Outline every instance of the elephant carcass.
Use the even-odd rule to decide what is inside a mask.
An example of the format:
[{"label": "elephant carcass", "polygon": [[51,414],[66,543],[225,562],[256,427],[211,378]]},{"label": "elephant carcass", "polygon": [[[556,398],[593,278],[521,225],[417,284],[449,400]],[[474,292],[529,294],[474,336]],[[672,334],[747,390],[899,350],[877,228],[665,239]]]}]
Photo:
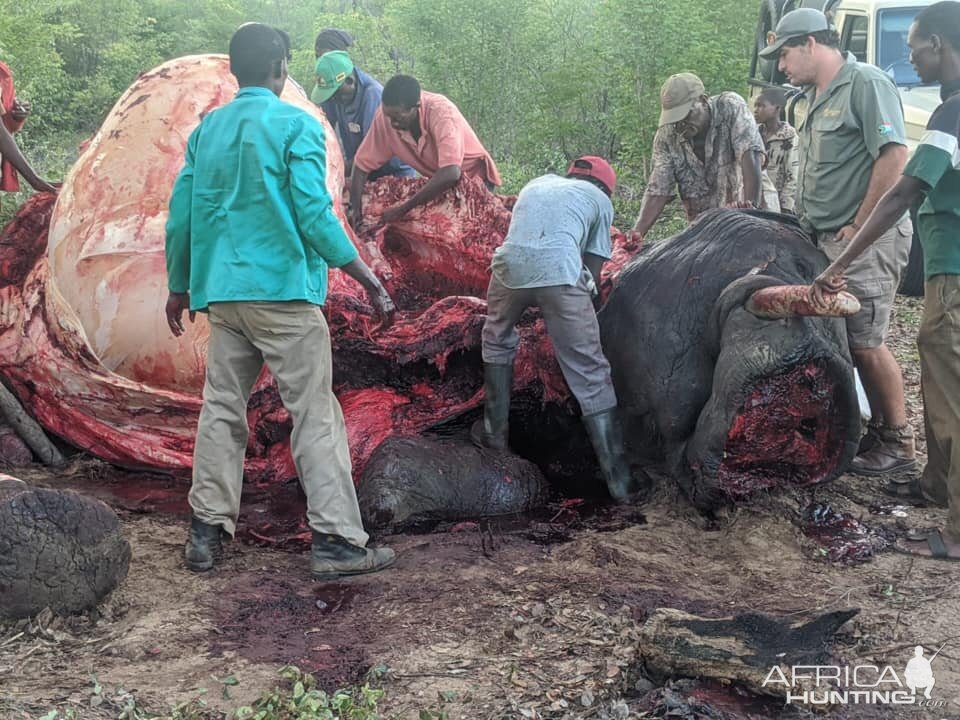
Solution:
[{"label": "elephant carcass", "polygon": [[[230,100],[237,88],[224,56],[192,56],[173,60],[141,76],[122,96],[67,177],[59,199],[37,194],[24,206],[0,237],[0,370],[28,410],[49,431],[103,459],[122,465],[187,474],[192,464],[193,440],[201,402],[208,329],[203,313],[181,338],[172,337],[162,315],[167,292],[163,232],[169,197],[189,135],[205,113]],[[361,287],[338,270],[331,271],[325,314],[330,325],[334,359],[334,386],[344,410],[355,478],[375,448],[391,434],[414,435],[479,407],[483,400],[480,343],[490,259],[510,223],[509,203],[488,192],[479,181],[465,179],[438,199],[384,228],[377,222],[384,209],[414,195],[426,180],[386,178],[369,185],[364,205],[370,222],[352,237],[365,261],[384,278],[399,307],[397,323],[387,332],[377,332],[375,316]],[[255,385],[248,410],[250,432],[245,466],[247,479],[265,485],[295,477],[289,446],[290,419],[266,370]],[[533,312],[522,321],[514,385],[518,404],[538,414],[547,406],[568,414],[574,410],[541,321]],[[342,219],[343,160],[335,142],[327,143],[327,176],[336,214]],[[335,136],[320,111],[289,84],[281,97],[319,118],[331,139]],[[606,281],[627,259],[619,234],[617,261],[607,268]]]},{"label": "elephant carcass", "polygon": [[681,234],[648,249],[627,266],[600,317],[602,342],[611,364],[615,386],[630,429],[630,443],[642,454],[663,453],[694,503],[709,509],[725,498],[739,498],[759,489],[823,482],[842,471],[854,454],[860,429],[852,366],[842,318],[787,313],[771,320],[755,305],[770,306],[768,298],[751,303],[757,290],[778,285],[808,285],[826,265],[826,258],[788,217],[762,213],[721,210],[709,212]]}]

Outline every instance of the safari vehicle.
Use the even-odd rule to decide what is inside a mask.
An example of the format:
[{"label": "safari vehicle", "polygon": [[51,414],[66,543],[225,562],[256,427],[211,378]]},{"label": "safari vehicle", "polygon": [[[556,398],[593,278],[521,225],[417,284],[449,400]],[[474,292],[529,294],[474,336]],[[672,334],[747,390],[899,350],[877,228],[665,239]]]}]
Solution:
[{"label": "safari vehicle", "polygon": [[[779,19],[787,12],[802,7],[812,7],[825,12],[840,35],[841,51],[852,53],[859,61],[874,64],[889,74],[898,87],[904,109],[908,147],[911,153],[917,146],[932,112],[940,104],[939,87],[923,85],[909,61],[907,35],[916,13],[936,0],[761,0],[759,16],[748,81],[753,97],[769,85],[788,86],[785,76],[777,69],[777,59],[765,60],[757,54],[767,45]],[[912,249],[910,263],[902,278],[900,292],[909,295],[923,295],[922,253],[919,241],[914,241]],[[787,118],[794,126],[802,117],[804,109],[800,104],[791,104]]]}]

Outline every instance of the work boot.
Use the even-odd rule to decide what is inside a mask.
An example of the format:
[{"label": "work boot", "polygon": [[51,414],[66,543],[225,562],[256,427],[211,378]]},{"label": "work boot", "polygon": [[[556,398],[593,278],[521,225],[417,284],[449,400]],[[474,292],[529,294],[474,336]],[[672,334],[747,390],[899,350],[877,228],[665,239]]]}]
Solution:
[{"label": "work boot", "polygon": [[502,451],[508,450],[509,414],[513,372],[513,365],[484,363],[484,378],[485,400],[482,420],[478,420],[471,426],[470,435],[473,444],[479,447]]},{"label": "work boot", "polygon": [[913,432],[908,424],[898,428],[886,426],[881,426],[878,430],[878,443],[869,450],[856,456],[851,463],[850,471],[860,475],[874,476],[911,470],[916,467],[914,436]]},{"label": "work boot", "polygon": [[616,407],[602,412],[583,416],[583,421],[611,496],[616,502],[622,502],[641,490],[640,484],[633,478],[625,456],[622,429]]},{"label": "work boot", "polygon": [[882,420],[876,418],[872,418],[867,424],[865,434],[861,436],[857,453],[858,456],[863,454],[877,447],[881,442],[880,437],[883,424]]},{"label": "work boot", "polygon": [[395,561],[395,552],[389,548],[363,548],[351,543],[341,536],[314,532],[312,541],[311,572],[316,580],[331,580],[338,577],[365,574],[380,571],[392,565]]},{"label": "work boot", "polygon": [[218,560],[222,559],[222,543],[221,539],[222,527],[218,525],[210,525],[192,517],[188,541],[185,547],[185,561],[188,569],[194,572],[201,572],[210,570]]}]

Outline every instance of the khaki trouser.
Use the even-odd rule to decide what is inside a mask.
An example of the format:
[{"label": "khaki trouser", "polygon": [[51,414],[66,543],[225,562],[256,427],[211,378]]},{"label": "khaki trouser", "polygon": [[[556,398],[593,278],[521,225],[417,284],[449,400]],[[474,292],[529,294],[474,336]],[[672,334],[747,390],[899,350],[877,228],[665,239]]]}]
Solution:
[{"label": "khaki trouser", "polygon": [[519,340],[515,327],[527,307],[535,306],[540,308],[563,375],[572,393],[578,401],[583,415],[591,415],[617,407],[617,400],[610,373],[610,367],[601,347],[598,322],[584,274],[576,286],[562,285],[535,288],[511,289],[503,285],[495,276],[491,277],[487,293],[488,312],[482,333],[482,354],[485,364],[513,364]]},{"label": "khaki trouser", "polygon": [[949,509],[946,529],[953,541],[960,541],[960,275],[938,275],[926,280],[924,312],[918,336],[928,460],[922,479],[922,489],[930,498],[939,502],[948,501]]},{"label": "khaki trouser", "polygon": [[329,330],[319,307],[306,302],[230,302],[209,305],[210,331],[205,384],[194,455],[193,481],[188,500],[196,518],[210,525],[220,525],[233,536],[239,512],[244,458],[248,435],[247,404],[251,390],[265,362],[276,380],[282,401],[294,420],[290,448],[307,501],[307,514],[310,528],[321,533],[338,535],[361,547],[369,539],[363,528],[351,473],[349,451],[341,408],[332,390],[332,363]]}]

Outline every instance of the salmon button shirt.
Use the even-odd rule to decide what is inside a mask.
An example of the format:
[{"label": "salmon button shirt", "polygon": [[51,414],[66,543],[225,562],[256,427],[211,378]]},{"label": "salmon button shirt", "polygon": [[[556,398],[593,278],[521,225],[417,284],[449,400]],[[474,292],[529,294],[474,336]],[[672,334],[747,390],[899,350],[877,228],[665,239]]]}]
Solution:
[{"label": "salmon button shirt", "polygon": [[394,129],[380,107],[377,111],[371,127],[357,151],[354,161],[354,166],[367,173],[373,172],[395,156],[425,177],[432,177],[440,168],[452,165],[460,165],[463,175],[478,177],[492,185],[499,186],[502,182],[493,159],[481,143],[476,134],[454,103],[444,96],[436,93],[422,92],[419,110],[421,137],[416,141],[409,132]]}]

